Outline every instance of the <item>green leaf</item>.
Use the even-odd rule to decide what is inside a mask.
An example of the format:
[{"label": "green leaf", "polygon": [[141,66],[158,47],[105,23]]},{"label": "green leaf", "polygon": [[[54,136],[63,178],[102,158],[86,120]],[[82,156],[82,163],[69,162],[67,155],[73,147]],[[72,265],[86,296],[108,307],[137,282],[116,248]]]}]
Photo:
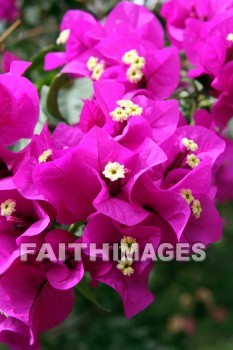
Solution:
[{"label": "green leaf", "polygon": [[230,138],[233,139],[233,119],[232,117],[228,125],[228,133]]},{"label": "green leaf", "polygon": [[56,126],[59,122],[59,120],[53,117],[49,112],[47,108],[47,99],[49,92],[50,89],[49,86],[45,85],[43,85],[40,92],[40,115],[39,120],[36,127],[36,133],[40,133],[45,123],[48,123],[51,127]]},{"label": "green leaf", "polygon": [[66,122],[65,118],[62,115],[59,109],[58,103],[58,99],[59,91],[61,87],[66,85],[69,84],[70,80],[68,76],[64,74],[60,74],[56,75],[52,82],[47,98],[47,109],[50,114],[55,118]]},{"label": "green leaf", "polygon": [[76,287],[76,290],[87,299],[100,309],[105,312],[110,312],[111,310],[107,308],[106,308],[100,304],[97,300],[92,288],[90,287],[89,283],[86,278],[83,278]]},{"label": "green leaf", "polygon": [[59,109],[63,117],[67,120],[69,124],[76,124],[79,120],[79,115],[83,106],[83,99],[91,99],[93,92],[93,83],[90,79],[86,78],[79,78],[72,81],[72,85],[62,87],[59,92],[58,97],[58,103]]},{"label": "green leaf", "polygon": [[70,124],[76,124],[79,120],[79,114],[82,108],[83,104],[83,99],[91,98],[93,91],[93,84],[91,80],[86,78],[75,79],[71,79],[68,75],[62,74],[58,74],[53,80],[48,94],[47,101],[47,108],[49,113],[55,118],[66,122]]},{"label": "green leaf", "polygon": [[30,67],[27,70],[26,74],[29,74],[38,67],[43,67],[44,63],[44,59],[46,54],[51,52],[58,51],[59,51],[59,48],[57,46],[53,45],[45,48],[37,54],[32,58],[32,63]]}]

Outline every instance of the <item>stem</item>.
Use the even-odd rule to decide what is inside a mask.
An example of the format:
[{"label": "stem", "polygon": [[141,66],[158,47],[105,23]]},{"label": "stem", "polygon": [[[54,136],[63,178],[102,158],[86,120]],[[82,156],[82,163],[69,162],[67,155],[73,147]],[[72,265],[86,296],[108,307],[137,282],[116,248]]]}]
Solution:
[{"label": "stem", "polygon": [[[43,26],[37,27],[33,29],[22,32],[20,38],[17,39],[17,43],[25,40],[34,38],[35,37],[40,36],[40,35],[49,33],[53,32],[57,32],[59,29],[59,27],[55,25],[46,25],[48,26]],[[8,43],[12,44],[15,43],[15,40],[13,40]]]},{"label": "stem", "polygon": [[18,19],[18,20],[13,23],[0,37],[0,46],[6,38],[16,29],[21,25],[21,20]]},{"label": "stem", "polygon": [[77,232],[80,226],[86,223],[84,221],[80,221],[76,223],[71,225],[68,230],[70,233],[78,237],[77,234]]}]

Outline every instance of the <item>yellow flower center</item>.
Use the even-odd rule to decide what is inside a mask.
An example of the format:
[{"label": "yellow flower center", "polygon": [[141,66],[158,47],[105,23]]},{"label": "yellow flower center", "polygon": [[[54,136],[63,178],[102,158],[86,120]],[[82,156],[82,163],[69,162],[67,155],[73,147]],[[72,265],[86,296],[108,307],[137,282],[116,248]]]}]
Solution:
[{"label": "yellow flower center", "polygon": [[202,209],[201,204],[199,200],[194,200],[193,203],[192,207],[191,205],[192,212],[196,219],[199,219],[201,215],[202,211]]},{"label": "yellow flower center", "polygon": [[110,114],[110,115],[114,121],[121,122],[123,122],[133,116],[141,116],[143,109],[139,106],[136,104],[135,104],[130,100],[120,100],[116,102],[119,107],[118,107],[113,111]]},{"label": "yellow flower center", "polygon": [[143,73],[142,70],[139,69],[133,65],[127,70],[126,75],[128,79],[131,83],[139,83],[143,77]]},{"label": "yellow flower center", "polygon": [[130,276],[134,273],[134,269],[132,268],[133,260],[125,258],[124,258],[118,263],[117,267],[123,274],[125,276]]},{"label": "yellow flower center", "polygon": [[93,56],[91,56],[87,62],[87,67],[90,72],[92,72],[92,74],[91,76],[93,80],[99,80],[102,75],[104,71],[104,62],[98,58]]},{"label": "yellow flower center", "polygon": [[189,205],[194,201],[194,198],[191,190],[189,189],[182,189],[180,192],[182,197],[184,198]]},{"label": "yellow flower center", "polygon": [[66,29],[62,31],[56,41],[57,45],[62,45],[66,44],[69,38],[70,34],[70,29]]},{"label": "yellow flower center", "polygon": [[233,42],[233,33],[230,33],[228,34],[226,39],[229,41]]},{"label": "yellow flower center", "polygon": [[185,146],[188,151],[192,151],[194,152],[198,150],[198,146],[194,141],[187,138],[183,138],[182,140],[182,144]]},{"label": "yellow flower center", "polygon": [[52,154],[53,153],[51,149],[49,149],[45,151],[39,156],[38,161],[40,164],[43,163],[47,162],[48,159]]},{"label": "yellow flower center", "polygon": [[139,57],[138,54],[138,52],[134,49],[132,50],[131,50],[125,53],[122,58],[122,62],[125,64],[132,64],[134,59]]},{"label": "yellow flower center", "polygon": [[129,116],[126,110],[122,108],[118,107],[114,110],[114,111],[110,113],[110,115],[114,121],[121,122],[127,121],[126,120],[130,117]]},{"label": "yellow flower center", "polygon": [[131,254],[132,254],[138,251],[138,243],[137,243],[135,238],[131,237],[127,236],[129,237],[123,237],[125,238],[121,239],[121,243],[120,248],[122,253]]},{"label": "yellow flower center", "polygon": [[93,80],[99,80],[102,75],[104,71],[104,64],[102,63],[98,63],[93,70],[92,75],[93,76],[91,76]]},{"label": "yellow flower center", "polygon": [[143,69],[145,67],[146,61],[145,63],[145,59],[144,57],[136,56],[138,57],[134,57],[132,60],[131,65],[136,68],[139,69]]},{"label": "yellow flower center", "polygon": [[16,210],[15,207],[16,209],[16,202],[14,200],[10,199],[7,200],[1,204],[1,216],[11,216],[13,212],[17,211]]},{"label": "yellow flower center", "polygon": [[190,167],[194,169],[195,168],[200,164],[200,160],[196,155],[192,154],[190,155],[188,155],[187,158],[187,163]]},{"label": "yellow flower center", "polygon": [[199,219],[201,215],[202,211],[202,209],[200,201],[195,199],[193,195],[191,190],[189,189],[182,189],[180,192],[181,195],[186,201],[189,205],[191,209],[192,213],[195,217],[197,219]]},{"label": "yellow flower center", "polygon": [[125,170],[124,165],[122,165],[117,162],[109,162],[105,167],[105,169],[102,173],[104,176],[112,181],[116,181],[117,180],[125,177]]},{"label": "yellow flower center", "polygon": [[143,75],[142,69],[145,67],[146,61],[144,57],[139,56],[138,51],[134,49],[125,53],[122,58],[122,62],[127,65],[130,65],[126,73],[126,75],[128,79],[131,83],[138,83],[142,78],[144,74]]},{"label": "yellow flower center", "polygon": [[99,59],[97,57],[91,56],[87,62],[87,67],[89,71],[93,71],[93,70],[96,66],[98,63]]}]

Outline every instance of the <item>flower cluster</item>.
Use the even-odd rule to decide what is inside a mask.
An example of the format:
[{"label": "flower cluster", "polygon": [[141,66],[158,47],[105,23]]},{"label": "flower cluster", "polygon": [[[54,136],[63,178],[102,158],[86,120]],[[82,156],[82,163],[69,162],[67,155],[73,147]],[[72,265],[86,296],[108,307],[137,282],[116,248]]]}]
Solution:
[{"label": "flower cluster", "polygon": [[176,47],[184,50],[185,54],[192,66],[188,74],[190,78],[203,78],[207,80],[206,88],[208,92],[215,100],[209,115],[204,111],[198,111],[196,123],[214,129],[220,128],[222,137],[224,138],[227,144],[226,149],[216,176],[216,183],[221,190],[218,191],[218,199],[221,201],[233,198],[231,189],[232,185],[232,169],[231,165],[233,160],[232,153],[232,141],[227,139],[229,134],[228,125],[233,115],[233,92],[232,88],[233,70],[233,33],[232,29],[233,11],[233,1],[231,0],[222,2],[213,0],[192,2],[194,1],[174,0],[170,0],[163,5],[161,12],[166,21],[169,38]]},{"label": "flower cluster", "polygon": [[[62,72],[77,77],[88,77],[93,80],[94,94],[92,99],[84,101],[79,123],[71,126],[61,123],[52,132],[46,124],[39,135],[33,133],[39,112],[39,102],[35,87],[26,79],[21,76],[28,66],[26,62],[12,62],[9,73],[0,75],[1,112],[0,147],[0,238],[2,245],[0,256],[0,339],[13,349],[39,349],[39,334],[61,323],[71,312],[74,299],[74,289],[88,272],[91,277],[91,286],[96,287],[100,281],[115,289],[122,299],[126,316],[131,317],[147,307],[154,298],[148,287],[148,279],[153,266],[153,257],[149,253],[146,259],[134,259],[134,253],[140,254],[147,244],[151,244],[156,252],[161,243],[168,242],[173,246],[180,242],[189,243],[192,254],[192,245],[198,242],[206,247],[222,237],[222,221],[214,203],[216,188],[213,184],[213,172],[224,156],[225,142],[214,129],[198,122],[194,126],[184,122],[180,114],[178,101],[172,99],[166,100],[178,86],[180,71],[178,51],[173,47],[164,48],[162,27],[154,15],[143,7],[122,1],[111,12],[103,24],[97,21],[90,15],[81,11],[68,11],[62,22],[58,45],[65,45],[65,52],[49,53],[45,61],[46,70],[62,66]],[[45,242],[52,248],[53,255],[46,254],[46,259],[38,261],[35,254],[30,254],[21,248],[23,243],[36,244],[37,253]],[[65,260],[56,259],[59,245],[81,243],[87,246],[81,253],[81,259],[77,259],[72,249],[65,250]],[[22,138],[28,138],[31,142],[22,150],[15,153],[6,148]],[[104,243],[110,247],[109,259],[104,259],[100,252]],[[73,228],[81,224],[85,226],[80,238],[73,234]],[[92,259],[94,252],[88,248],[94,242],[99,251],[96,261]],[[117,262],[113,258],[113,246],[119,244],[119,258]]]},{"label": "flower cluster", "polygon": [[95,80],[112,80],[117,81],[123,84],[128,92],[132,95],[138,90],[142,90],[153,98],[161,99],[168,98],[174,91],[178,85],[180,66],[178,52],[175,47],[164,48],[164,33],[161,25],[157,18],[145,8],[138,6],[124,0],[115,7],[103,24],[92,16],[82,11],[68,11],[63,18],[61,25],[61,31],[57,41],[58,46],[65,45],[65,52],[52,52],[47,54],[45,60],[45,70],[49,70],[63,66],[61,72],[71,74],[76,77],[89,77]]},{"label": "flower cluster", "polygon": [[187,0],[189,1],[181,0],[167,0],[163,6],[161,11],[161,15],[165,18],[167,27],[168,35],[172,43],[180,49],[183,48],[184,43],[185,39],[185,29],[188,24],[190,19],[194,19],[203,22],[209,21],[218,17],[221,17],[221,14],[226,14],[228,10],[232,9],[233,4],[232,0],[221,1],[217,0],[211,0],[199,1]]}]

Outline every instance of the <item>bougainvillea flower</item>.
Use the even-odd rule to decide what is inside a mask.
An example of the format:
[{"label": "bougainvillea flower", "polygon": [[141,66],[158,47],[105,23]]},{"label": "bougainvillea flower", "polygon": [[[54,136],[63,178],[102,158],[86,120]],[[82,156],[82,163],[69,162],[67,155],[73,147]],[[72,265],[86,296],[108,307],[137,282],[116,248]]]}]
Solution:
[{"label": "bougainvillea flower", "polygon": [[45,262],[46,275],[50,284],[55,288],[58,289],[66,290],[71,288],[78,284],[83,277],[84,273],[83,263],[80,261],[75,261],[74,256],[74,249],[64,249],[66,258],[65,261],[59,261],[59,245],[60,243],[68,246],[69,243],[75,243],[75,238],[72,234],[67,231],[57,229],[47,233],[44,241],[46,244],[50,244],[54,255],[55,255],[56,259],[55,261]]},{"label": "bougainvillea flower", "polygon": [[[98,23],[94,24],[95,19],[91,20],[90,15],[84,14],[80,11],[72,11],[67,13],[62,23],[62,31],[58,41],[59,44],[66,43],[66,52],[50,53],[45,57],[45,70],[53,69],[59,66],[63,66],[62,73],[71,74],[76,77],[89,77],[94,80],[104,80],[108,79],[120,81],[125,85],[127,91],[138,89],[148,90],[151,96],[159,99],[163,99],[169,97],[178,85],[179,79],[179,70],[180,66],[178,52],[174,47],[163,49],[163,32],[160,24],[152,18],[151,13],[144,8],[127,2],[121,2],[112,12],[103,27]],[[125,22],[125,15],[131,14],[130,21]],[[86,22],[82,27],[84,17]],[[75,25],[72,30],[72,23]],[[152,38],[156,38],[155,42]]]},{"label": "bougainvillea flower", "polygon": [[191,172],[203,165],[208,164],[213,167],[217,159],[223,152],[225,148],[225,144],[223,140],[214,133],[203,127],[199,126],[186,126],[177,129],[175,134],[170,138],[173,140],[169,140],[164,143],[163,148],[168,158],[167,162],[164,164],[163,187],[168,188],[172,187]]},{"label": "bougainvillea flower", "polygon": [[199,109],[194,113],[193,117],[195,125],[203,126],[204,127],[214,132],[216,131],[216,125],[213,119],[213,117],[211,113],[204,109]]},{"label": "bougainvillea flower", "polygon": [[199,0],[195,1],[191,0],[172,0],[165,2],[161,10],[161,14],[165,19],[169,37],[173,45],[177,46],[181,50],[183,46],[184,35],[184,31],[186,27],[186,23],[188,19],[198,19],[202,21],[207,21],[213,18],[227,10],[233,8],[233,0],[220,1],[222,0],[207,0],[204,2]]},{"label": "bougainvillea flower", "polygon": [[[35,87],[23,76],[30,64],[9,55],[4,56],[3,73],[0,77],[0,244],[0,340],[14,350],[39,350],[41,333],[59,324],[68,316],[73,306],[75,285],[81,291],[87,271],[91,278],[91,288],[103,283],[114,289],[122,299],[126,316],[130,318],[146,308],[155,299],[147,286],[154,260],[161,257],[161,243],[167,243],[177,253],[177,243],[189,243],[187,255],[192,255],[196,243],[208,246],[222,237],[222,221],[214,202],[232,199],[232,140],[224,140],[229,133],[228,123],[233,115],[233,28],[233,0],[206,0],[167,0],[162,7],[161,13],[167,23],[168,33],[164,33],[161,23],[150,10],[123,0],[102,20],[98,20],[91,14],[77,10],[68,11],[63,18],[57,40],[58,52],[49,52],[45,58],[45,71],[61,67],[60,74],[68,75],[72,79],[84,78],[93,84],[92,98],[83,101],[83,107],[75,125],[58,124],[49,119],[39,134],[34,134],[39,114],[39,100]],[[62,95],[62,88],[57,96],[53,83],[49,96],[52,103],[65,101],[52,101]],[[192,102],[194,107],[205,106],[191,114],[186,107]],[[164,47],[164,34],[169,37],[174,46]],[[188,78],[200,77],[200,84],[184,78],[189,67]],[[0,18],[10,2],[5,1],[3,8],[0,1]],[[15,152],[23,142],[25,137],[30,140],[22,150]],[[183,49],[187,59],[179,55],[179,49]],[[108,245],[108,250],[100,254],[104,244]],[[210,93],[216,98],[216,102],[208,109],[213,100]],[[154,250],[144,251],[148,243]],[[165,100],[174,95],[178,100]]]},{"label": "bougainvillea flower", "polygon": [[0,127],[1,127],[0,134],[0,142],[5,145],[10,145],[22,138],[31,138],[33,134],[35,126],[38,120],[39,114],[39,101],[36,89],[29,80],[21,76],[29,64],[26,62],[13,62],[9,73],[0,75],[1,116]]},{"label": "bougainvillea flower", "polygon": [[79,59],[68,64],[62,70],[63,73],[71,74],[77,77],[89,77],[95,80],[109,80],[117,81],[125,85],[126,91],[134,91],[140,88],[148,93],[152,98],[161,99],[167,98],[173,93],[179,82],[179,75],[180,63],[177,49],[173,47],[158,50],[156,47],[149,42],[138,38],[134,35],[127,36],[114,34],[106,39],[96,46],[97,53],[92,51],[88,52]]},{"label": "bougainvillea flower", "polygon": [[[42,194],[44,199],[48,201],[56,210],[57,214],[56,218],[59,223],[66,224],[72,224],[79,220],[85,220],[94,211],[93,200],[100,190],[101,186],[99,179],[94,171],[85,163],[75,164],[76,159],[73,154],[69,155],[48,163],[47,166],[40,167],[33,175],[35,185],[38,190],[38,192]],[[71,188],[70,185],[74,180],[72,174],[76,175],[76,171],[79,177],[75,180],[78,182],[78,187],[76,187],[76,182],[73,183],[73,191],[75,188],[75,194],[70,195]],[[72,207],[73,202],[77,202],[75,208]],[[67,202],[67,197],[70,200]],[[68,194],[65,193],[67,189]]]},{"label": "bougainvillea flower", "polygon": [[13,318],[25,324],[30,330],[30,341],[28,345],[28,349],[36,343],[38,343],[38,335],[62,322],[69,314],[73,306],[74,296],[72,289],[62,291],[54,288],[49,284],[43,272],[35,267],[24,263],[18,263],[3,274],[0,278],[0,293],[1,297],[0,306],[1,313],[6,317]]},{"label": "bougainvillea flower", "polygon": [[[105,59],[107,60],[106,67],[100,79],[112,79],[122,83],[126,86],[126,90],[129,91],[137,89],[144,89],[149,91],[156,99],[163,99],[169,97],[178,85],[179,79],[179,73],[180,65],[177,51],[173,46],[165,49],[157,50],[141,40],[136,39],[135,36],[128,37],[121,37],[111,41],[102,43],[101,47],[101,51]],[[127,60],[127,54],[134,52],[136,50],[136,56],[131,59]],[[108,69],[108,59],[115,63]],[[140,64],[144,64],[142,68],[140,68]],[[141,59],[144,63],[140,63]]]},{"label": "bougainvillea flower", "polygon": [[189,19],[184,33],[184,50],[189,60],[194,67],[189,74],[190,77],[196,77],[204,73],[209,75],[212,79],[216,77],[224,66],[226,64],[232,60],[232,44],[231,35],[233,11],[231,10],[219,16],[215,19],[211,21],[205,22],[195,19]]},{"label": "bougainvillea flower", "polygon": [[20,193],[27,198],[32,199],[44,199],[37,191],[33,183],[32,174],[33,176],[33,170],[37,171],[37,168],[47,162],[47,160],[54,156],[54,152],[55,146],[51,135],[46,125],[45,126],[40,135],[34,135],[30,143],[23,151],[23,156],[19,165],[15,170],[13,180],[16,186]]},{"label": "bougainvillea flower", "polygon": [[[199,169],[177,183],[176,186],[165,191],[155,187],[157,183],[147,180],[147,186],[145,186],[146,181],[140,178],[133,189],[132,195],[134,199],[141,203],[144,208],[150,212],[150,220],[154,220],[161,229],[162,237],[162,242],[168,242],[175,245],[178,242],[183,242],[191,244],[200,243],[206,246],[217,241],[221,238],[222,230],[222,220],[214,205],[212,196],[211,187],[210,167],[206,165],[203,169]],[[204,182],[203,186],[199,186],[197,182],[197,178]]]},{"label": "bougainvillea flower", "polygon": [[218,127],[224,129],[227,125],[233,115],[233,102],[232,104],[233,90],[232,86],[233,78],[233,63],[229,62],[221,69],[218,75],[211,84],[218,96],[216,103],[212,106],[211,110],[211,114]]},{"label": "bougainvillea flower", "polygon": [[[213,173],[214,179],[214,184],[217,188],[217,192],[216,197],[217,201],[221,202],[225,202],[233,198],[232,185],[232,177],[233,171],[232,164],[232,160],[233,142],[225,137],[223,137],[226,147],[224,151],[218,158],[216,162],[213,170],[214,174]],[[194,116],[195,124],[204,126],[212,131],[216,132],[216,125],[213,119],[213,114],[208,112],[205,110],[198,110]],[[221,113],[215,115],[218,121],[221,122],[221,118],[218,117],[221,115],[221,117],[226,110],[227,109],[221,108]],[[212,108],[212,112],[217,110],[214,105]],[[222,127],[226,126],[221,123]],[[227,84],[227,81],[224,82]],[[228,88],[228,86],[225,87]]]},{"label": "bougainvillea flower", "polygon": [[131,31],[132,34],[136,32],[139,37],[145,40],[151,41],[158,48],[162,48],[164,45],[164,33],[161,25],[157,18],[147,9],[143,6],[139,6],[127,1],[119,2],[108,16],[104,24],[104,30],[108,33],[115,31],[118,27],[127,24]]},{"label": "bougainvillea flower", "polygon": [[[13,172],[13,180],[17,188],[26,198],[33,199],[43,199],[43,197],[36,189],[33,182],[33,173],[36,173],[41,166],[46,166],[50,160],[56,159],[70,152],[73,146],[79,143],[83,136],[81,131],[78,126],[71,127],[63,124],[59,124],[52,135],[51,134],[46,124],[40,135],[34,135],[29,145],[21,152],[20,157],[17,162],[17,168],[14,163]],[[14,155],[10,156],[14,159]]]},{"label": "bougainvillea flower", "polygon": [[219,214],[214,205],[214,196],[216,191],[212,186],[211,168],[210,164],[202,163],[200,166],[192,170],[189,174],[185,176],[170,188],[170,190],[176,191],[184,200],[190,208],[190,216],[186,226],[179,240],[190,244],[190,246],[196,243],[201,243],[206,246],[219,240],[222,234],[222,221]]},{"label": "bougainvillea flower", "polygon": [[[94,201],[94,205],[97,210],[110,217],[126,225],[133,225],[139,223],[145,216],[145,211],[138,207],[136,203],[129,203],[128,195],[137,178],[150,169],[163,162],[166,157],[159,147],[149,139],[145,139],[141,147],[134,152],[122,146],[111,138],[101,129],[95,127],[90,131],[81,144],[80,151],[83,146],[83,152],[88,149],[92,153],[90,166],[95,169],[102,181],[102,188],[98,195]],[[73,197],[70,202],[75,210],[75,203],[77,199]],[[74,180],[78,184],[77,178],[77,174]],[[114,177],[115,172],[116,176]]]},{"label": "bougainvillea flower", "polygon": [[66,148],[77,146],[81,141],[84,135],[79,125],[70,126],[60,122],[54,131],[52,137],[54,145],[57,150],[68,149]]},{"label": "bougainvillea flower", "polygon": [[151,178],[147,173],[137,180],[131,192],[132,201],[133,200],[139,204],[147,213],[147,218],[151,219],[156,220],[157,224],[161,229],[162,235],[170,238],[175,237],[176,241],[180,238],[187,223],[190,215],[190,211],[180,194],[175,191],[171,190],[170,191],[161,189],[159,187],[159,182],[154,180],[153,178],[153,182]]},{"label": "bougainvillea flower", "polygon": [[48,226],[51,220],[43,208],[43,207],[34,201],[28,200],[20,195],[16,189],[10,190],[0,190],[0,220],[1,232],[0,239],[2,247],[0,255],[0,272],[2,273],[21,253],[19,247],[21,243],[25,242],[27,243],[36,240],[35,236],[36,236],[43,232]]},{"label": "bougainvillea flower", "polygon": [[231,85],[228,90],[224,92],[221,94],[216,102],[213,106],[211,110],[212,115],[217,125],[218,126],[222,129],[223,129],[227,126],[233,115],[233,106],[232,102],[233,94],[233,90],[232,85]]},{"label": "bougainvillea flower", "polygon": [[128,194],[135,180],[144,172],[163,162],[166,158],[159,146],[150,139],[145,139],[138,152],[134,152],[122,146],[111,138],[105,131],[97,127],[93,127],[84,138],[81,143],[68,154],[56,160],[47,162],[44,166],[38,167],[33,174],[34,183],[39,193],[43,194],[43,198],[53,204],[56,209],[58,214],[57,219],[60,222],[68,221],[68,223],[72,223],[78,220],[86,220],[88,216],[95,211],[94,207],[98,210],[123,223],[132,225],[141,221],[145,215],[144,211],[128,202]]},{"label": "bougainvillea flower", "polygon": [[10,349],[15,350],[21,349],[28,350],[39,350],[40,348],[40,344],[39,340],[38,340],[31,345],[30,342],[30,329],[26,324],[22,322],[18,319],[13,317],[6,317],[6,315],[2,314],[0,316],[0,341],[8,346],[9,346]]},{"label": "bougainvillea flower", "polygon": [[62,21],[60,30],[60,34],[57,40],[57,45],[66,45],[66,52],[52,52],[46,55],[45,62],[45,69],[48,70],[54,69],[58,67],[68,63],[75,59],[86,50],[94,45],[96,41],[90,38],[88,34],[91,28],[97,24],[95,18],[91,15],[83,11],[75,10],[71,10],[66,13]]},{"label": "bougainvillea flower", "polygon": [[66,44],[65,52],[56,52],[47,54],[45,58],[45,69],[50,70],[70,63],[74,60],[79,60],[87,51],[106,38],[112,35],[128,35],[133,34],[145,40],[151,41],[156,48],[162,48],[164,43],[164,35],[162,27],[158,20],[153,15],[150,11],[140,6],[124,1],[117,5],[109,15],[104,24],[97,22],[93,16],[85,12],[77,10],[68,11],[65,15],[62,21],[60,35],[57,40],[58,45]]},{"label": "bougainvillea flower", "polygon": [[[124,306],[126,316],[130,318],[145,308],[155,299],[148,288],[148,282],[149,274],[153,266],[151,259],[147,259],[144,261],[131,261],[127,264],[122,258],[117,262],[110,257],[110,261],[102,261],[99,259],[93,263],[89,263],[89,267],[93,283],[100,282],[107,284],[116,290],[121,296]],[[124,247],[124,241],[126,245],[128,241],[136,243],[139,254],[142,258],[144,248],[146,244],[152,244],[156,252],[160,239],[160,232],[159,228],[150,226],[135,226],[131,228],[120,226],[109,218],[101,214],[97,214],[91,218],[85,229],[83,237],[83,243],[96,243],[97,248],[102,248],[102,243],[107,243],[113,251],[113,244],[118,243],[122,250]],[[132,245],[130,254],[134,252]],[[91,251],[88,253],[91,255]]]},{"label": "bougainvillea flower", "polygon": [[[193,210],[197,218],[203,209],[206,214],[207,210],[212,210],[213,219],[216,226],[206,225],[207,215],[203,216],[204,221],[199,232],[199,240],[201,237],[201,232],[206,226],[206,234],[200,242],[204,244],[208,244],[219,239],[221,234],[222,223],[211,201],[213,202],[211,195],[211,171],[216,161],[225,149],[225,145],[224,141],[212,132],[202,127],[192,126],[194,127],[186,126],[177,129],[176,133],[166,142],[162,146],[168,158],[161,168],[154,172],[150,173],[151,181],[139,179],[133,189],[132,194],[134,200],[141,203],[142,207],[145,208],[155,215],[159,215],[162,220],[162,224],[166,224],[166,237],[169,231],[167,224],[172,228],[177,238],[180,240]],[[173,195],[176,202],[176,210],[180,205],[179,214],[175,210],[172,215],[169,212],[169,208],[168,204],[162,212],[161,201],[164,196],[163,203],[167,203]],[[185,195],[192,199],[189,204],[180,202],[180,199],[184,199]],[[198,197],[204,195],[203,208]],[[176,221],[171,224],[169,219],[174,217]],[[196,198],[191,194],[195,194]],[[189,208],[189,205],[194,207]],[[174,204],[172,209],[174,210]]]},{"label": "bougainvillea flower", "polygon": [[[123,85],[119,83],[110,81],[103,81],[94,83],[95,100],[89,101],[86,100],[80,116],[80,128],[85,132],[86,132],[96,125],[104,128],[111,136],[115,137],[122,142],[129,136],[129,133],[135,133],[136,132],[131,130],[135,121],[142,119],[147,121],[150,132],[148,132],[148,137],[151,137],[156,143],[160,144],[175,132],[179,119],[179,109],[177,101],[173,100],[167,101],[156,101],[149,99],[142,95],[138,95],[128,100],[125,96],[125,89]],[[146,136],[145,128],[141,125],[141,128]],[[140,135],[141,138],[142,131]]]},{"label": "bougainvillea flower", "polygon": [[217,201],[222,202],[230,200],[233,198],[233,189],[232,185],[233,177],[232,178],[233,170],[233,141],[229,139],[225,139],[226,144],[226,148],[224,152],[221,156],[217,163],[218,163],[217,171],[215,175],[214,174],[214,178],[215,186],[216,184],[218,190],[217,193]]},{"label": "bougainvillea flower", "polygon": [[191,246],[196,243],[201,243],[206,246],[215,242],[221,239],[222,235],[223,225],[223,221],[220,216],[216,208],[212,199],[207,195],[202,194],[197,195],[192,192],[194,199],[190,205],[190,218],[185,229],[184,230],[180,240],[180,242],[188,242]]},{"label": "bougainvillea flower", "polygon": [[[64,201],[64,197],[63,190],[59,191],[62,187],[64,180],[64,176],[68,170],[72,167],[73,147],[67,146],[68,137],[63,134],[63,139],[58,140],[56,136],[53,139],[47,127],[45,126],[40,135],[35,135],[31,143],[27,148],[20,167],[14,175],[13,180],[20,193],[27,198],[37,200],[46,200],[56,208],[58,220],[65,224],[70,224],[76,222],[75,217],[69,209]],[[79,209],[83,211],[79,214],[85,219],[90,213],[90,208],[93,208],[92,204],[87,208],[86,203],[92,203],[93,198],[92,191],[97,188],[97,193],[99,182],[92,170],[85,164],[80,163],[76,163],[77,169],[79,173],[80,188],[79,198],[81,198]],[[41,174],[44,185],[41,188],[37,179]],[[68,129],[68,135],[70,135],[70,127],[60,127],[64,131]],[[83,190],[87,187],[90,189],[90,195]],[[70,180],[66,176],[67,186],[70,186]],[[70,140],[73,143],[75,139],[71,137]],[[62,142],[65,141],[65,146]],[[55,146],[57,143],[58,149]],[[59,136],[60,130],[57,134]]]}]

